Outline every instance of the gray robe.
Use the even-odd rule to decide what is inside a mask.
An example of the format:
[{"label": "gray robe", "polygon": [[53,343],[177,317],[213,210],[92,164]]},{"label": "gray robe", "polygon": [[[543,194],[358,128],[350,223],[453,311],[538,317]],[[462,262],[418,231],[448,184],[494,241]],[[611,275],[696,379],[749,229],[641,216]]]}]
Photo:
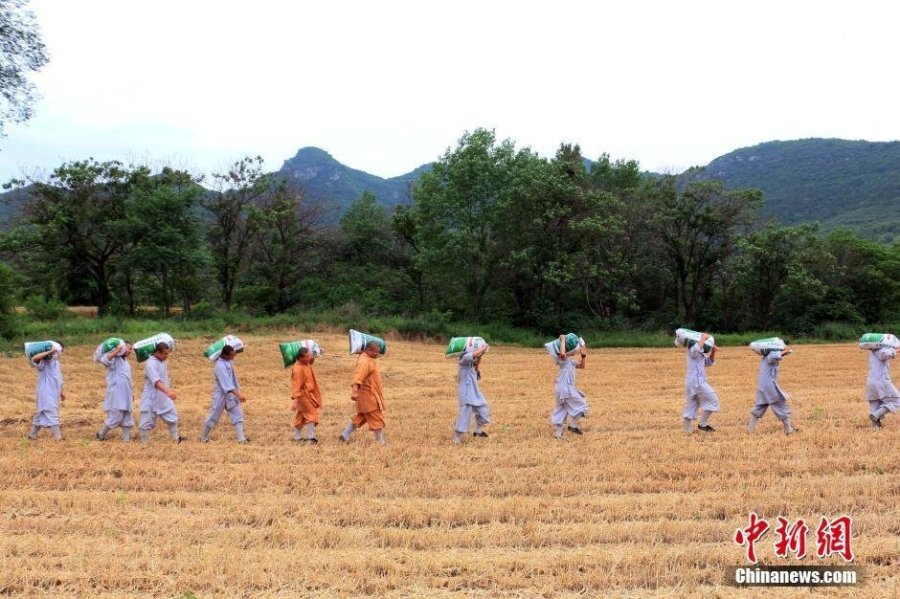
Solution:
[{"label": "gray robe", "polygon": [[783,422],[790,417],[791,411],[787,403],[788,397],[778,384],[777,379],[781,361],[783,357],[781,351],[773,351],[761,358],[755,404],[750,413],[757,418],[762,418],[766,411],[770,407],[777,418]]},{"label": "gray robe", "polygon": [[893,382],[890,373],[890,361],[896,357],[896,350],[889,348],[883,348],[878,350],[871,350],[868,359],[869,368],[865,396],[865,401],[892,400],[900,400],[900,394]]},{"label": "gray robe", "polygon": [[36,387],[36,413],[33,419],[33,425],[40,427],[59,426],[59,400],[63,384],[63,377],[58,359],[53,358],[48,360],[43,360],[36,364],[32,362],[33,366],[38,370],[38,379]]},{"label": "gray robe", "polygon": [[472,351],[471,348],[460,356],[458,372],[458,397],[460,408],[454,431],[460,434],[467,432],[473,415],[479,425],[483,425],[490,422],[489,408],[485,398],[481,392],[478,383],[478,376]]},{"label": "gray robe", "polygon": [[587,416],[589,408],[584,393],[575,387],[575,377],[576,363],[570,357],[564,360],[557,356],[554,360],[559,369],[555,387],[556,402],[551,417],[551,423],[556,426],[561,426],[567,418],[576,419]]},{"label": "gray robe", "polygon": [[777,380],[781,361],[783,358],[781,351],[773,351],[761,358],[756,395],[756,405],[765,405],[783,402],[788,400],[788,396],[780,387]]},{"label": "gray robe", "polygon": [[158,381],[162,381],[166,387],[171,387],[166,364],[151,354],[144,366],[144,382],[141,396],[140,409],[141,414],[140,429],[148,431],[155,428],[157,416],[170,424],[178,423],[178,416],[174,402],[154,385]]},{"label": "gray robe", "polygon": [[132,369],[127,359],[119,356],[108,358],[104,355],[99,360],[107,369],[106,375],[107,389],[103,406],[103,410],[131,410],[133,394]]},{"label": "gray robe", "polygon": [[486,399],[480,390],[478,383],[478,377],[474,359],[471,350],[468,350],[459,357],[458,380],[458,397],[460,405],[483,406],[487,405]]},{"label": "gray robe", "polygon": [[212,402],[210,411],[205,422],[206,427],[212,428],[217,424],[223,412],[227,410],[232,423],[236,424],[244,421],[242,407],[234,392],[240,388],[233,367],[233,362],[229,360],[217,359],[214,368]]},{"label": "gray robe", "polygon": [[683,413],[683,418],[696,419],[698,409],[714,412],[719,410],[719,398],[707,381],[706,374],[706,367],[712,365],[716,362],[704,354],[699,344],[695,343],[686,351],[687,369],[685,383],[685,405]]}]

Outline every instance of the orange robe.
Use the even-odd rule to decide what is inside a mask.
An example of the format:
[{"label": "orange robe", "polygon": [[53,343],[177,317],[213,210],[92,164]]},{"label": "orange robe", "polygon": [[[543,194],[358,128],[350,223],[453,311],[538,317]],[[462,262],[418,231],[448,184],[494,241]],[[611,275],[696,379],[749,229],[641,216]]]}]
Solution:
[{"label": "orange robe", "polygon": [[308,423],[319,424],[319,416],[318,412],[322,405],[322,397],[312,365],[297,362],[292,366],[291,377],[291,395],[294,413],[293,426],[299,429]]},{"label": "orange robe", "polygon": [[355,374],[352,381],[352,385],[359,385],[356,407],[357,413],[352,422],[356,428],[360,428],[363,424],[367,424],[370,430],[375,431],[383,429],[385,425],[384,411],[385,407],[381,376],[377,361],[363,352],[359,357]]}]

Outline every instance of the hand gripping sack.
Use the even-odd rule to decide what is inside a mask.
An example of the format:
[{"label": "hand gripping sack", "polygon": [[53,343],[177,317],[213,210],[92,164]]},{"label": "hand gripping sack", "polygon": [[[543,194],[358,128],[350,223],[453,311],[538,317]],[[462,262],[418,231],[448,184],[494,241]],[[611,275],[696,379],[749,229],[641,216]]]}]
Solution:
[{"label": "hand gripping sack", "polygon": [[[581,348],[585,346],[584,340],[574,333],[570,333],[565,336],[566,355],[570,356],[575,354]],[[552,357],[556,358],[559,354],[559,338],[557,338],[543,345],[545,348]]]},{"label": "hand gripping sack", "polygon": [[[58,342],[50,340],[45,341],[29,342],[24,342],[24,352],[29,364],[34,365],[32,358],[36,355],[40,353],[53,350],[57,352],[57,354],[62,353],[62,347]],[[46,359],[52,359],[52,356],[50,356]]]},{"label": "hand gripping sack", "polygon": [[222,349],[227,345],[231,346],[235,351],[235,353],[242,353],[244,349],[244,344],[241,339],[233,335],[226,335],[206,348],[203,352],[203,355],[211,361],[214,362],[220,357]]},{"label": "hand gripping sack", "polygon": [[374,341],[380,344],[380,354],[384,355],[386,351],[386,344],[384,339],[351,329],[348,331],[350,350],[350,354],[358,354],[362,353],[369,342]]},{"label": "hand gripping sack", "polygon": [[172,352],[175,348],[175,341],[168,333],[161,333],[134,343],[133,348],[138,363],[144,362],[156,351],[156,347],[158,343],[162,342],[167,344]]},{"label": "hand gripping sack", "polygon": [[859,340],[859,349],[874,350],[886,348],[900,349],[900,341],[895,335],[884,333],[868,333],[861,336]]},{"label": "hand gripping sack", "polygon": [[301,340],[281,343],[280,342],[279,346],[285,368],[290,367],[296,360],[299,354],[300,349],[305,347],[311,352],[314,357],[318,357],[324,353],[324,351],[315,340]]},{"label": "hand gripping sack", "polygon": [[[680,328],[676,330],[675,345],[678,347],[690,347],[698,342],[703,333],[684,328]],[[706,353],[710,351],[715,345],[715,341],[713,336],[709,335],[704,345],[703,351]]]},{"label": "hand gripping sack", "polygon": [[472,350],[480,348],[486,345],[486,341],[481,337],[451,337],[447,350],[445,352],[445,358],[450,358],[459,357],[468,350],[472,349]]},{"label": "hand gripping sack", "polygon": [[[120,348],[120,352],[125,348],[125,342],[123,339],[116,337],[110,337],[101,342],[97,347],[93,355],[93,360],[98,363],[102,357],[111,351],[116,348]],[[116,355],[122,355],[120,353]]]},{"label": "hand gripping sack", "polygon": [[752,351],[761,356],[765,356],[774,351],[784,351],[786,348],[786,343],[781,339],[777,337],[773,337],[771,338],[760,339],[750,343],[749,346]]}]

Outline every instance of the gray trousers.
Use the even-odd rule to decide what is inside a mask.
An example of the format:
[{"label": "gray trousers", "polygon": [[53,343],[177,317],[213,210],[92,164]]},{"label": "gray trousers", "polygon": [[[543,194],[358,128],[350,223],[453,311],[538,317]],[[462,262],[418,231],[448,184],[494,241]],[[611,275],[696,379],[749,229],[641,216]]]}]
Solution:
[{"label": "gray trousers", "polygon": [[104,425],[107,429],[112,429],[120,426],[123,427],[132,427],[135,425],[132,410],[124,410],[112,409],[106,411],[107,415]]},{"label": "gray trousers", "polygon": [[172,410],[161,414],[158,414],[153,411],[141,412],[140,424],[139,425],[140,430],[147,431],[153,430],[156,426],[158,417],[168,424],[176,424],[178,421],[178,416],[176,410]]},{"label": "gray trousers", "polygon": [[455,426],[455,432],[460,433],[464,433],[468,432],[471,420],[474,416],[478,425],[484,425],[490,423],[489,407],[487,405],[477,406],[466,404],[461,404],[459,414]]},{"label": "gray trousers", "polygon": [[750,413],[758,419],[763,417],[767,409],[771,407],[772,411],[779,420],[783,421],[789,417],[791,413],[791,411],[786,401],[781,401],[769,404],[761,403],[755,404]]}]

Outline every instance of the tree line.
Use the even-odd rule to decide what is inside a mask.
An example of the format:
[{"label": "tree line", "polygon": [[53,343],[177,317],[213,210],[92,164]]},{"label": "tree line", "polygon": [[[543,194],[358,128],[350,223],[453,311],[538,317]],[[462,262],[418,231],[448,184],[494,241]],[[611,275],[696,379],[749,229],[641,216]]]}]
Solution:
[{"label": "tree line", "polygon": [[177,305],[182,313],[239,310],[252,314],[347,309],[376,314],[422,316],[447,322],[502,323],[552,334],[562,330],[696,327],[720,331],[769,330],[804,333],[831,321],[857,326],[897,321],[900,292],[900,244],[884,245],[841,230],[823,237],[816,225],[784,226],[757,219],[763,196],[755,189],[728,189],[696,168],[679,175],[649,176],[633,161],[586,161],[577,145],[564,144],[548,159],[484,129],[467,132],[410,188],[410,202],[388,211],[367,191],[333,224],[328,224],[321,205],[263,168],[262,158],[246,158],[206,180],[175,168],[153,173],[146,167],[91,160],[64,163],[44,181],[14,181],[27,192],[23,216],[2,238],[3,264],[0,274],[0,307],[4,310],[29,298],[97,306],[101,314],[137,315],[149,305],[167,314]]}]

